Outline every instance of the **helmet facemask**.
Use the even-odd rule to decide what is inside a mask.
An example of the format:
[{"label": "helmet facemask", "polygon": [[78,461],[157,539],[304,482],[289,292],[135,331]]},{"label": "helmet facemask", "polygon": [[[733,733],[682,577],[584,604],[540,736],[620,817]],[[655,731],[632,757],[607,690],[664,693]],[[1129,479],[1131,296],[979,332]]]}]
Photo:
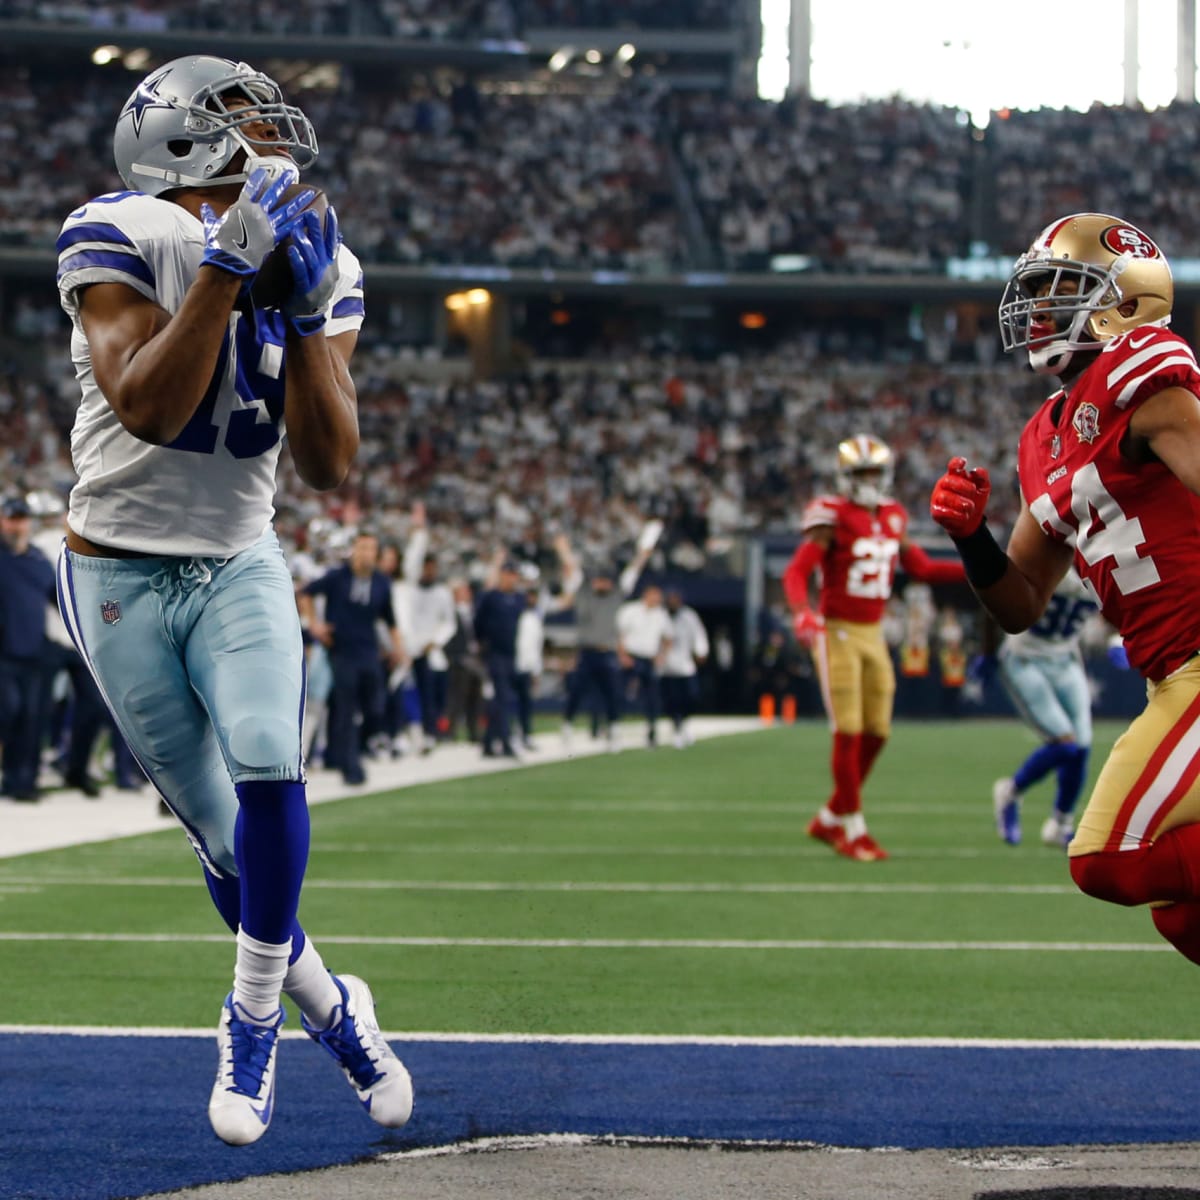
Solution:
[{"label": "helmet facemask", "polygon": [[[1058,375],[1067,369],[1076,350],[1096,350],[1116,332],[1097,332],[1097,316],[1115,311],[1126,299],[1117,280],[1132,256],[1120,255],[1107,270],[1086,262],[1057,260],[1051,263],[1029,253],[1020,257],[1000,302],[999,315],[1003,348],[1006,352],[1026,348],[1032,368],[1039,373]],[[1045,326],[1045,331],[1034,333],[1034,325]],[[1073,281],[1076,287],[1064,286],[1066,281]]]}]

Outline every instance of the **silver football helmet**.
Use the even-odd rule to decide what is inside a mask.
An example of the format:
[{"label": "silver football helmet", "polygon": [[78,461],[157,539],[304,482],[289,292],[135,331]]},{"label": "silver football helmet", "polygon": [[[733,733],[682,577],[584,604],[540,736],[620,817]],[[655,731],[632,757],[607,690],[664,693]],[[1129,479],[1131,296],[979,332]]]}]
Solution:
[{"label": "silver football helmet", "polygon": [[[273,79],[244,63],[211,56],[180,57],[158,68],[140,83],[121,110],[114,132],[114,156],[117,169],[127,187],[155,197],[173,188],[209,186],[219,176],[222,183],[243,183],[245,175],[222,174],[237,152],[244,149],[249,157],[286,150],[300,170],[314,163],[319,151],[313,126],[299,107],[285,103],[280,87]],[[273,124],[278,136],[269,140],[249,136],[245,127],[258,121]],[[246,102],[229,106],[230,99]]]}]

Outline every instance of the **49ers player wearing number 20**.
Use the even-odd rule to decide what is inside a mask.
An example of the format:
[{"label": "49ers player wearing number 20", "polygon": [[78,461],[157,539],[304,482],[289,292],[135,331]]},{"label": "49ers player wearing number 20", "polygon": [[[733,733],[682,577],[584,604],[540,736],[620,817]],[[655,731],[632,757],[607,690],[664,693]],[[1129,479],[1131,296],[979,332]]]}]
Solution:
[{"label": "49ers player wearing number 20", "polygon": [[[809,502],[803,518],[804,539],[785,571],[783,582],[798,639],[811,648],[833,734],[832,758],[833,794],[808,825],[809,835],[830,845],[837,853],[858,861],[879,861],[889,856],[868,832],[862,809],[862,785],[889,735],[895,690],[894,668],[880,623],[891,592],[898,560],[913,578],[928,583],[962,583],[966,577],[959,562],[936,562],[907,537],[908,516],[903,506],[888,497],[893,474],[893,453],[881,439],[863,433],[842,441],[837,450],[838,495],[822,495]],[[820,568],[819,611],[810,608],[810,578]]]},{"label": "49ers player wearing number 20", "polygon": [[1150,904],[1157,930],[1185,956],[1200,963],[1200,610],[1193,600],[1200,586],[1200,372],[1190,345],[1167,329],[1173,300],[1172,274],[1158,246],[1140,230],[1115,216],[1088,212],[1062,218],[1046,228],[1017,262],[998,311],[1005,350],[1025,350],[1035,371],[1057,377],[1060,385],[1027,424],[1018,447],[1022,506],[1005,553],[993,540],[984,518],[990,483],[985,469],[954,458],[930,498],[932,516],[952,535],[978,598],[1009,633],[1027,629],[1040,617],[1058,581],[1073,568],[1087,582],[1123,639],[1130,662],[1147,680],[1147,706],[1115,744],[1097,780],[1068,851],[1073,879],[1084,893],[1122,905]]}]

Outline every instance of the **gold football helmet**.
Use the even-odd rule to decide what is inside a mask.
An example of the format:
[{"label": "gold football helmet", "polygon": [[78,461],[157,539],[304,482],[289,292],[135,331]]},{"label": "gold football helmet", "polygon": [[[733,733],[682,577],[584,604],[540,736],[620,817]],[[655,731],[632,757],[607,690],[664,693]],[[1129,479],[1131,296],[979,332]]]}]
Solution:
[{"label": "gold football helmet", "polygon": [[892,487],[894,468],[894,456],[888,445],[880,439],[868,434],[858,434],[841,442],[837,449],[837,479],[839,492],[856,504],[868,508],[874,508],[888,498]]},{"label": "gold football helmet", "polygon": [[1142,231],[1119,217],[1096,213],[1078,213],[1061,218],[1045,228],[1016,263],[998,308],[1003,347],[1008,352],[1026,348],[1032,368],[1042,373],[1058,375],[1067,370],[1075,351],[1099,349],[1104,343],[1138,326],[1169,323],[1173,299],[1173,283],[1170,268],[1156,244]]}]

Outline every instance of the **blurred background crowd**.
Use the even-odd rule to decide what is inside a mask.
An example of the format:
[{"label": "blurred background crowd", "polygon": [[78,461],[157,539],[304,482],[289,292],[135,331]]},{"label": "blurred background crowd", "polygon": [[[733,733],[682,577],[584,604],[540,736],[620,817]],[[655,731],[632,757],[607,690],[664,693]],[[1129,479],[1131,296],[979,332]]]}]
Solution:
[{"label": "blurred background crowd", "polygon": [[[11,0],[0,9],[0,489],[11,501],[38,497],[31,519],[53,535],[73,479],[68,440],[78,396],[54,283],[53,245],[64,216],[89,197],[122,187],[111,162],[111,127],[130,89],[155,63],[192,50],[241,56],[272,73],[314,121],[322,147],[311,177],[335,202],[345,238],[366,265],[366,320],[355,365],[363,446],[347,484],[329,495],[302,488],[284,453],[276,505],[284,545],[314,573],[337,567],[365,528],[395,565],[413,534],[413,503],[421,502],[437,574],[478,596],[508,559],[547,604],[565,586],[555,539],[566,534],[583,564],[618,571],[632,560],[647,520],[662,522],[645,577],[679,587],[700,612],[714,645],[704,675],[710,707],[743,708],[774,678],[816,703],[783,621],[778,579],[807,499],[833,485],[833,448],[860,430],[885,438],[896,454],[896,497],[910,510],[917,539],[945,551],[927,518],[928,491],[953,452],[992,468],[996,526],[1016,514],[1015,442],[1044,389],[1023,365],[1000,357],[994,310],[1007,264],[1050,218],[1078,208],[1116,211],[1150,231],[1177,266],[1200,254],[1200,227],[1191,217],[1200,134],[1194,102],[998,112],[984,125],[965,110],[894,97],[833,104],[799,89],[780,102],[756,97],[750,75],[762,35],[750,0],[210,0],[65,3]],[[1176,324],[1195,321],[1191,276],[1182,277]],[[549,606],[547,642],[570,645],[569,622]],[[966,592],[921,601],[966,610]]]}]

